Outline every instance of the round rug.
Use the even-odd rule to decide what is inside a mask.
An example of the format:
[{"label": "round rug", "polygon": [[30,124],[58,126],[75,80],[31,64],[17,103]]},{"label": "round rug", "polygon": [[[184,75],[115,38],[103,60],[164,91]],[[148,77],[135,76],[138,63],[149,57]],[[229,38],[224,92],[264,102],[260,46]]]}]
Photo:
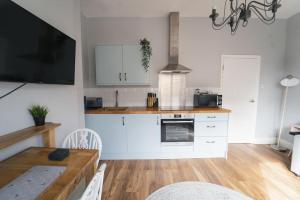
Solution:
[{"label": "round rug", "polygon": [[252,200],[252,199],[240,193],[224,187],[217,185],[208,183],[196,182],[181,182],[165,186],[157,190],[146,198],[146,200]]}]

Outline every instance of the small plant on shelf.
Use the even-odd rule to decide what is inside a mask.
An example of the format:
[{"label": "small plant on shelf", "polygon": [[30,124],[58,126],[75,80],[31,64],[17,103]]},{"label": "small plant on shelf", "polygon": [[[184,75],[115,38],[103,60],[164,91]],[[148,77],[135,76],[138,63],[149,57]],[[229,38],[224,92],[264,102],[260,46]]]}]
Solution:
[{"label": "small plant on shelf", "polygon": [[145,38],[140,40],[141,49],[140,49],[142,53],[142,65],[143,65],[145,70],[148,71],[150,67],[150,59],[152,55],[152,48],[150,42],[151,41],[149,41]]},{"label": "small plant on shelf", "polygon": [[28,110],[29,112],[32,116],[34,120],[36,126],[41,126],[45,124],[45,119],[47,115],[49,112],[48,108],[46,106],[36,105],[32,105]]}]

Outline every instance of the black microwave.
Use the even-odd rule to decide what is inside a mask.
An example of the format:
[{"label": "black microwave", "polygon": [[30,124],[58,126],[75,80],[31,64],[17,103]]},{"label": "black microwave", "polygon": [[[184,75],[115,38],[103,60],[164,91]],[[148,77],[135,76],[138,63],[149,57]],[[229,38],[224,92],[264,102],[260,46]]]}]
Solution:
[{"label": "black microwave", "polygon": [[194,107],[199,108],[217,108],[222,107],[222,95],[214,94],[194,94]]}]

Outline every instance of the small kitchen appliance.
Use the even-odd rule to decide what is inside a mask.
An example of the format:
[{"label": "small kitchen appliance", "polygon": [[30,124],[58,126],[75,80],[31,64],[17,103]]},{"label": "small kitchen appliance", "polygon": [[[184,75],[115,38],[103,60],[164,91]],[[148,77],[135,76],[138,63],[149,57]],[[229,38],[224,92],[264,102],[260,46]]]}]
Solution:
[{"label": "small kitchen appliance", "polygon": [[199,94],[194,94],[194,101],[193,103],[195,108],[217,108],[222,107],[222,95],[215,94],[203,93],[197,93]]},{"label": "small kitchen appliance", "polygon": [[84,99],[84,103],[86,111],[88,109],[93,109],[102,108],[103,106],[103,101],[101,97],[86,97],[85,95]]}]

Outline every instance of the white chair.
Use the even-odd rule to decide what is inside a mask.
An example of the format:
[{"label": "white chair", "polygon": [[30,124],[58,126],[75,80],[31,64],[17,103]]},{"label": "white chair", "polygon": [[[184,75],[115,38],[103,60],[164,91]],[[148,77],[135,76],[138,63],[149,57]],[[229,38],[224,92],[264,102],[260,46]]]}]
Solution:
[{"label": "white chair", "polygon": [[104,173],[107,165],[105,163],[103,164],[102,164],[97,172],[94,177],[93,177],[91,181],[84,192],[80,200],[101,200],[102,190],[103,187]]},{"label": "white chair", "polygon": [[97,162],[97,166],[98,164],[100,159],[100,155],[102,150],[102,141],[99,135],[94,131],[90,129],[84,128],[86,129],[78,129],[74,131],[68,135],[67,136],[63,142],[63,148],[78,149],[98,149],[99,151],[99,156]]}]

